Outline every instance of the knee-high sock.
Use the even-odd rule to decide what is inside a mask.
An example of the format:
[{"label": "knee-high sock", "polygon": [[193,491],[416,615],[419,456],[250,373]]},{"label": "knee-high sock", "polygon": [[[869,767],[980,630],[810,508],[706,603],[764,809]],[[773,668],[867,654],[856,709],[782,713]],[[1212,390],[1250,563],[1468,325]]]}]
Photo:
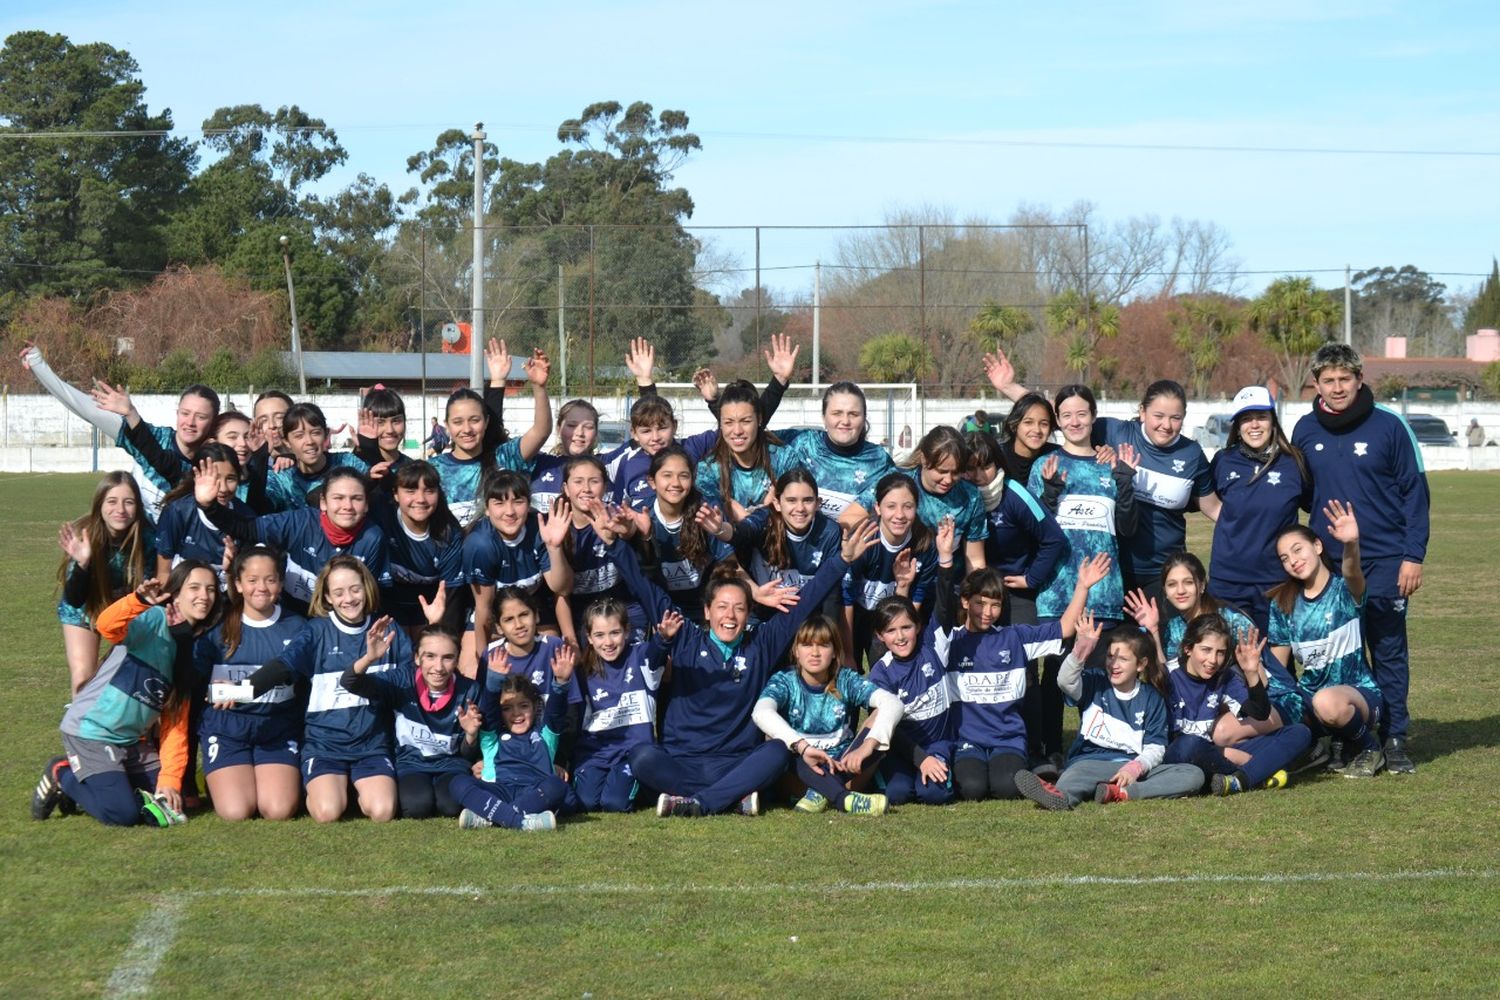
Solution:
[{"label": "knee-high sock", "polygon": [[1285,768],[1305,750],[1311,741],[1311,731],[1303,724],[1294,724],[1280,729],[1270,734],[1259,736],[1235,744],[1234,748],[1251,755],[1251,760],[1240,767],[1248,781],[1249,788],[1258,788],[1275,772]]}]

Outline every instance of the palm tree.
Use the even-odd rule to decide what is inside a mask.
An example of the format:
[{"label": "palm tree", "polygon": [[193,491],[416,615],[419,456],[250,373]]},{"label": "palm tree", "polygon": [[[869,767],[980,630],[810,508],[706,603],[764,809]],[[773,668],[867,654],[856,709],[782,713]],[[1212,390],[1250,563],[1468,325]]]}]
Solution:
[{"label": "palm tree", "polygon": [[1074,289],[1068,289],[1053,299],[1045,309],[1050,335],[1065,339],[1066,347],[1065,365],[1084,381],[1095,367],[1097,346],[1102,339],[1112,339],[1118,335],[1120,327],[1120,311],[1117,305],[1103,303],[1095,295],[1084,296]]},{"label": "palm tree", "polygon": [[1334,330],[1342,319],[1342,306],[1331,292],[1316,288],[1311,277],[1285,277],[1272,282],[1261,296],[1252,302],[1246,314],[1250,328],[1261,336],[1277,355],[1290,399],[1297,399],[1310,378],[1311,358],[1320,346],[1332,339]]}]

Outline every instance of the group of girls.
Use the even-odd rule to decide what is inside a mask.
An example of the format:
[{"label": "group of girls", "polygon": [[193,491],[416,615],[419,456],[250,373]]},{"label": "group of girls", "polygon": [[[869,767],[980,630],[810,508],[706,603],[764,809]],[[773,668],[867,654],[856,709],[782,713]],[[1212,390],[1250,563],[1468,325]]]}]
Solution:
[{"label": "group of girls", "polygon": [[[522,365],[535,417],[520,438],[502,428],[510,355],[491,341],[487,391],[455,390],[443,414],[452,449],[425,461],[404,455],[405,407],[398,393],[378,385],[363,396],[355,452],[330,452],[328,422],[317,405],[267,392],[248,414],[221,410],[213,390],[196,385],[182,395],[175,431],[144,422],[123,390],[98,382],[88,394],[59,383],[33,346],[22,359],[67,405],[112,431],[141,469],[104,477],[86,516],[61,528],[60,615],[74,698],[62,725],[65,753],[49,762],[33,796],[33,815],[84,811],[107,823],[173,825],[198,805],[197,764],[214,811],[224,819],[343,818],[458,817],[463,827],[555,828],[560,814],[631,810],[648,789],[661,816],[761,811],[763,798],[875,816],[893,804],[1027,797],[1045,806],[1281,786],[1316,734],[1366,748],[1379,713],[1359,639],[1358,522],[1344,504],[1323,512],[1343,548],[1343,574],[1331,572],[1317,537],[1295,523],[1306,491],[1295,487],[1284,525],[1257,543],[1226,541],[1240,571],[1219,588],[1184,546],[1190,506],[1216,519],[1215,566],[1225,525],[1265,522],[1262,478],[1307,480],[1273,415],[1251,407],[1237,415],[1229,449],[1262,460],[1222,485],[1197,445],[1180,436],[1185,395],[1174,382],[1152,384],[1136,421],[1099,420],[1088,388],[1069,385],[1050,400],[1017,387],[1002,355],[986,358],[992,382],[1017,400],[999,435],[934,427],[900,463],[869,440],[863,391],[844,381],[823,392],[823,428],[769,429],[778,402],[795,372],[798,348],[779,336],[765,356],[773,378],[766,389],[695,375],[717,428],[679,440],[673,408],[654,392],[652,345],[637,339],[625,358],[640,390],[626,444],[597,454],[598,412],[584,399],[561,406],[553,451],[548,358],[538,350]],[[1063,702],[1077,705],[1083,725],[1067,755],[1062,752]],[[1232,608],[1224,594],[1271,593]],[[1244,580],[1274,562],[1276,579]]]}]

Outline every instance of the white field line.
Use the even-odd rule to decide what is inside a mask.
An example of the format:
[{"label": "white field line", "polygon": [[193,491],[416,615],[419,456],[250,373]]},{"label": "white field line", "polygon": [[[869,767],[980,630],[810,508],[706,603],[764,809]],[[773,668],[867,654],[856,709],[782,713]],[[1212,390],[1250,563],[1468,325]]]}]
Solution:
[{"label": "white field line", "polygon": [[396,886],[350,889],[315,887],[285,888],[229,888],[183,892],[161,897],[138,924],[133,938],[104,991],[106,997],[132,997],[148,995],[157,968],[174,942],[184,910],[192,900],[235,898],[369,898],[394,896],[483,897],[503,892],[505,896],[590,896],[652,893],[740,896],[769,894],[929,892],[1116,887],[1247,885],[1284,885],[1349,882],[1376,883],[1423,882],[1458,879],[1489,880],[1500,878],[1500,869],[1443,868],[1388,872],[1327,872],[1252,874],[1197,874],[1146,876],[1068,875],[935,880],[795,883],[716,884],[668,884],[599,882],[564,885],[518,884],[497,889],[480,886]]}]

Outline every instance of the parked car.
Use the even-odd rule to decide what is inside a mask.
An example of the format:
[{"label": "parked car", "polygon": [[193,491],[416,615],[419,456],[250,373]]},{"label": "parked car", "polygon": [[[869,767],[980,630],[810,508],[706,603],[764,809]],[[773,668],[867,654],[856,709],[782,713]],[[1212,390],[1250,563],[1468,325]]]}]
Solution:
[{"label": "parked car", "polygon": [[1441,446],[1456,446],[1456,432],[1451,432],[1445,421],[1438,417],[1429,414],[1409,413],[1405,418],[1413,432],[1418,443]]},{"label": "parked car", "polygon": [[1206,448],[1224,448],[1233,423],[1233,416],[1229,414],[1215,414],[1208,417],[1204,424],[1197,430],[1196,439],[1200,445]]}]

